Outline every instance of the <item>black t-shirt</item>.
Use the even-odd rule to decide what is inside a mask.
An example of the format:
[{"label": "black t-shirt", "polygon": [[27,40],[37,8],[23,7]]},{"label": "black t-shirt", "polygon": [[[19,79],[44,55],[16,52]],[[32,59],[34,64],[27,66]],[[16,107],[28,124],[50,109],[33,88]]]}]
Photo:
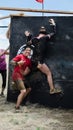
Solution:
[{"label": "black t-shirt", "polygon": [[43,62],[45,55],[46,49],[47,51],[47,46],[49,39],[50,38],[46,35],[44,36],[39,39],[36,37],[32,39],[32,45],[34,46],[33,51],[32,59],[42,62]]},{"label": "black t-shirt", "polygon": [[[47,47],[49,43],[49,41],[52,36],[54,36],[56,33],[56,26],[52,25],[54,26],[51,26],[52,31],[51,31],[49,35],[51,35],[49,36],[51,37],[49,38],[48,34],[46,34],[42,37],[38,39],[37,37],[32,38],[32,37],[31,33],[30,36],[28,36],[26,40],[27,42],[30,41],[31,41],[31,44],[29,45],[31,49],[32,49],[30,59],[31,57],[32,62],[36,63],[35,62],[37,63],[39,61],[43,63],[43,61],[45,57],[46,52],[48,47]],[[27,44],[23,44],[25,45],[21,46],[17,53],[18,54],[22,53],[26,46],[29,46]]]}]

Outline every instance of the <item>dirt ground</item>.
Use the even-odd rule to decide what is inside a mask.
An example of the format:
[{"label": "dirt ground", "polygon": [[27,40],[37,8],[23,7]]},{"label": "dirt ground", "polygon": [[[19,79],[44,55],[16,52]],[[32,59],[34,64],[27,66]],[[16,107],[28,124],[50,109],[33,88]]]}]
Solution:
[{"label": "dirt ground", "polygon": [[59,109],[45,108],[45,107],[38,104],[30,104],[25,106],[21,106],[21,110],[17,111],[14,109],[15,103],[7,102],[6,99],[6,94],[5,97],[0,97],[0,130],[73,130],[73,110],[67,110]]},{"label": "dirt ground", "polygon": [[[21,109],[18,111],[17,111],[14,109],[15,105],[15,103],[7,102],[7,89],[6,87],[5,93],[5,97],[0,97],[0,130],[73,130],[73,109],[67,110],[66,110],[59,108],[60,109],[52,108],[47,108],[38,104],[28,104],[25,106],[21,106]],[[0,77],[0,91],[1,89],[1,75]]]}]

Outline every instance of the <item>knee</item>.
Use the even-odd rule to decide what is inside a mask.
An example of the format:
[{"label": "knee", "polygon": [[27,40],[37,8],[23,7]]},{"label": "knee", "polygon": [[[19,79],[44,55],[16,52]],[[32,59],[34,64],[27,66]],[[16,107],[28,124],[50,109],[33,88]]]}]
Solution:
[{"label": "knee", "polygon": [[30,92],[31,90],[31,88],[27,88],[27,92]]},{"label": "knee", "polygon": [[21,89],[21,93],[24,95],[26,93],[26,89],[22,90]]}]

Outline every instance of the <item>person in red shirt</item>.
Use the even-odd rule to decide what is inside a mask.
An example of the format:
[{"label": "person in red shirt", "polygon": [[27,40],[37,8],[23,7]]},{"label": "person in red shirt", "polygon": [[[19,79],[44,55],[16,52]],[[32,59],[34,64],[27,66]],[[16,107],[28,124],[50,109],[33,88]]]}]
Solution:
[{"label": "person in red shirt", "polygon": [[15,108],[18,109],[20,108],[20,105],[25,96],[31,91],[31,87],[29,85],[28,88],[26,88],[24,80],[25,75],[27,75],[30,71],[31,65],[31,61],[29,57],[31,53],[31,49],[29,47],[25,47],[27,48],[23,51],[23,53],[16,56],[11,60],[11,64],[15,66],[14,67],[12,74],[12,77],[13,81],[15,84],[17,88],[20,92],[19,96],[18,94],[17,102]]}]

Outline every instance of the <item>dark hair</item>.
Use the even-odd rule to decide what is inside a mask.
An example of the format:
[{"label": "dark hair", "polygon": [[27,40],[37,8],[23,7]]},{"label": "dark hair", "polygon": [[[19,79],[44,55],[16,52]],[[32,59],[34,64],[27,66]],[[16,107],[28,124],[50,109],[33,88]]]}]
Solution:
[{"label": "dark hair", "polygon": [[46,34],[47,34],[46,29],[44,26],[41,26],[39,32],[39,33]]},{"label": "dark hair", "polygon": [[47,34],[47,32],[45,31],[39,31],[39,35],[40,33],[43,34]]}]

